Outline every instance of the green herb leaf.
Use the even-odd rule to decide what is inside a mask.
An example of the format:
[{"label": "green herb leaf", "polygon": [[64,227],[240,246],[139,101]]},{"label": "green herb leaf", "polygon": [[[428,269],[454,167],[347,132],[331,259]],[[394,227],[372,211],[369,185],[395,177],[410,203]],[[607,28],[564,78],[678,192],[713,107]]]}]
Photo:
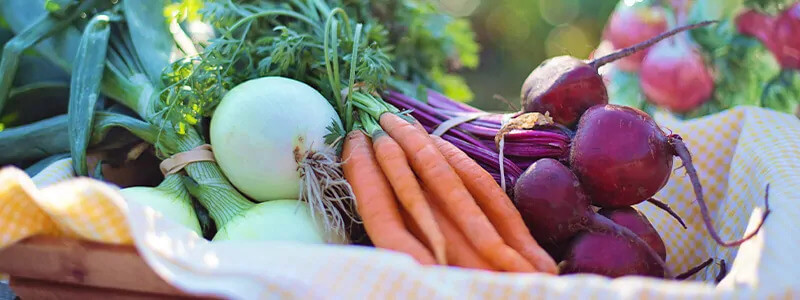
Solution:
[{"label": "green herb leaf", "polygon": [[[160,112],[175,127],[170,130],[181,133],[183,128],[210,114],[228,90],[246,80],[264,76],[284,76],[309,84],[322,93],[336,109],[342,120],[351,120],[356,111],[350,114],[348,101],[339,101],[341,90],[352,82],[363,90],[369,92],[384,88],[393,79],[445,90],[447,94],[463,100],[471,98],[471,92],[458,75],[444,73],[464,66],[473,68],[478,62],[478,48],[468,22],[455,19],[439,11],[430,3],[413,0],[391,1],[386,2],[337,0],[326,1],[306,0],[282,1],[211,1],[205,2],[199,14],[220,32],[219,38],[212,40],[198,57],[175,62],[161,77],[166,88],[161,94]],[[362,33],[355,37],[357,24],[362,24]],[[352,122],[346,122],[346,127],[352,127]],[[332,130],[331,136],[340,135]],[[325,48],[326,38],[330,44]]]}]

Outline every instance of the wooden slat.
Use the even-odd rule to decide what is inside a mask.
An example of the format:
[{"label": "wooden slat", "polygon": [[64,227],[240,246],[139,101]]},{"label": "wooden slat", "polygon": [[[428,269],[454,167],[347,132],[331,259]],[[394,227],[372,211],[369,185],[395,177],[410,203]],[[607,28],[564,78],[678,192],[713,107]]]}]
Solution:
[{"label": "wooden slat", "polygon": [[106,299],[137,300],[170,299],[190,299],[179,296],[171,295],[148,294],[140,292],[89,287],[28,279],[13,277],[9,285],[21,299],[56,299],[63,300]]},{"label": "wooden slat", "polygon": [[30,238],[0,251],[0,273],[6,273],[15,278],[22,278],[82,286],[122,290],[132,290],[144,293],[152,293],[166,295],[187,295],[163,280],[149,268],[133,246],[112,245],[71,239],[39,236]]}]

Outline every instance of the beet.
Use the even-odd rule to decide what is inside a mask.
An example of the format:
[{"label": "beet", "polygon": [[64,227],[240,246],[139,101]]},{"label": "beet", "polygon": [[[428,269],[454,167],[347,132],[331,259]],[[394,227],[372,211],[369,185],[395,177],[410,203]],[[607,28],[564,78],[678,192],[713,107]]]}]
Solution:
[{"label": "beet", "polygon": [[770,16],[751,10],[743,13],[737,17],[736,22],[737,28],[740,33],[757,38],[766,46],[775,57],[783,69],[800,70],[800,38],[798,32],[800,32],[800,1],[786,9],[777,17]]},{"label": "beet", "polygon": [[[639,2],[633,5],[629,5],[621,3],[617,10],[612,14],[604,31],[604,38],[610,42],[615,49],[619,49],[634,46],[662,33],[667,30],[666,14],[663,8]],[[616,62],[615,65],[621,70],[629,72],[635,72],[639,70],[642,61],[649,49],[643,49],[642,51],[635,53]]]},{"label": "beet", "polygon": [[[719,244],[727,247],[739,245],[753,236],[754,232],[739,240],[728,242],[722,241],[713,226],[707,206],[703,198],[701,185],[692,161],[691,155],[678,134],[666,135],[650,116],[638,109],[618,105],[608,104],[591,107],[580,120],[570,151],[570,165],[593,204],[600,207],[613,208],[629,206],[639,203],[651,197],[667,183],[672,169],[673,156],[678,156],[683,162],[694,189],[695,195],[706,227],[714,240]],[[762,219],[761,225],[769,212],[768,203],[767,209]]]},{"label": "beet", "polygon": [[598,213],[608,218],[617,224],[625,227],[629,229],[637,235],[659,254],[662,259],[666,260],[666,247],[661,237],[644,214],[632,207],[625,207],[621,208],[613,208],[615,209],[604,208],[598,211]]},{"label": "beet", "polygon": [[549,245],[558,245],[562,244],[582,231],[605,233],[649,254],[652,258],[645,261],[646,264],[655,263],[659,265],[659,269],[671,276],[659,254],[633,232],[603,216],[596,213],[592,210],[577,178],[569,169],[557,160],[546,158],[534,163],[519,177],[514,187],[514,197],[515,203],[523,219],[534,237],[539,243]]},{"label": "beet", "polygon": [[574,236],[585,227],[587,211],[590,204],[574,174],[565,166],[556,160],[545,158],[537,161],[528,168],[518,179],[514,187],[515,203],[531,231],[535,239],[541,243],[558,244],[565,241]]},{"label": "beet", "polygon": [[572,241],[563,261],[558,264],[559,274],[590,273],[602,275],[614,278],[629,275],[637,275],[662,278],[663,269],[659,268],[651,255],[648,255],[647,251],[623,238],[612,234],[595,232],[587,232],[581,234]]},{"label": "beet", "polygon": [[707,21],[699,23],[680,27],[652,38],[644,42],[615,52],[588,62],[569,56],[561,56],[552,58],[545,61],[530,73],[523,84],[521,91],[522,107],[524,112],[538,112],[543,114],[549,112],[555,122],[569,127],[575,125],[586,109],[595,105],[608,103],[608,94],[602,77],[598,73],[598,68],[606,64],[631,55],[644,49],[664,39],[681,32],[714,23],[717,21]]},{"label": "beet", "polygon": [[677,113],[686,113],[700,106],[710,98],[714,89],[714,80],[699,51],[694,47],[682,36],[678,36],[653,47],[642,62],[640,73],[640,83],[643,93],[649,101],[656,105]]},{"label": "beet", "polygon": [[571,166],[594,205],[602,207],[623,207],[637,204],[651,197],[667,183],[672,169],[674,151],[670,143],[672,139],[679,141],[679,136],[667,136],[646,113],[631,107],[608,104],[591,107],[582,117],[571,146],[570,161]]}]

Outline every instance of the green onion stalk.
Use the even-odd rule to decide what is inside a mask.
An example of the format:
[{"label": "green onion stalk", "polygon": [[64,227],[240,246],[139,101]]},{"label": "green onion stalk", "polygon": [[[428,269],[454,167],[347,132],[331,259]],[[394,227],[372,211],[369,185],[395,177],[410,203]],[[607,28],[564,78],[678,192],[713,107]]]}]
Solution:
[{"label": "green onion stalk", "polygon": [[[152,7],[163,7],[163,1],[122,1],[110,8],[111,0],[82,1],[77,14],[89,15],[97,11],[106,11],[123,17],[125,21],[115,23],[107,46],[105,64],[99,91],[133,111],[154,129],[142,135],[148,137],[147,141],[156,145],[160,157],[166,158],[178,153],[188,151],[206,143],[195,127],[188,127],[183,134],[176,134],[163,128],[171,128],[171,122],[164,117],[165,113],[159,97],[161,72],[168,65],[174,46],[174,41],[167,27],[167,23],[162,11]],[[32,27],[47,34],[38,35],[40,42],[34,47],[40,54],[70,72],[74,69],[75,55],[82,36],[76,27],[66,25],[76,22],[67,22],[50,31],[53,25],[38,20],[51,18],[52,14],[47,11],[42,1],[18,0],[3,0],[0,4],[0,10],[12,29],[19,33],[30,32]],[[184,168],[190,180],[200,187],[191,189],[195,197],[206,207],[244,208],[254,205],[231,185],[214,162],[203,161],[189,164]],[[219,228],[223,227],[234,215],[223,209],[210,211]],[[66,124],[66,117],[58,121]],[[178,188],[186,188],[173,185],[169,185]],[[125,124],[120,124],[130,130]]]}]

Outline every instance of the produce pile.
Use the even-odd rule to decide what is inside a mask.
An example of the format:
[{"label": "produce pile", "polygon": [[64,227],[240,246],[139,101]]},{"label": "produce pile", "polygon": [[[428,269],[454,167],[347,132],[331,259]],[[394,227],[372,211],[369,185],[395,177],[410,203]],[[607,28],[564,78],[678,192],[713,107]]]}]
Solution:
[{"label": "produce pile", "polygon": [[665,133],[645,111],[609,103],[609,93],[598,69],[611,62],[634,57],[656,43],[694,29],[718,26],[716,21],[704,21],[682,26],[590,61],[567,56],[551,58],[536,68],[521,86],[522,112],[488,113],[451,99],[436,91],[469,92],[461,79],[449,71],[477,65],[477,48],[467,21],[450,17],[423,1],[253,0],[247,1],[7,0],[0,3],[0,15],[7,32],[0,70],[0,119],[6,128],[0,131],[0,163],[23,167],[32,176],[56,160],[71,158],[75,174],[97,178],[120,186],[125,200],[142,202],[211,241],[277,241],[368,245],[408,254],[421,264],[513,272],[592,273],[613,277],[635,275],[684,279],[712,261],[677,277],[666,264],[666,246],[646,217],[631,206],[648,201],[683,222],[666,204],[652,198],[669,181],[675,155],[681,159],[692,182],[705,225],[712,239],[724,247],[736,246],[752,237],[757,230],[736,241],[722,241],[714,228],[689,151],[679,135]]},{"label": "produce pile", "polygon": [[609,19],[603,35],[604,41],[594,54],[598,55],[641,42],[677,26],[712,19],[721,21],[718,25],[679,35],[665,42],[609,66],[601,71],[608,82],[612,103],[637,107],[648,112],[663,109],[681,118],[695,118],[741,105],[759,106],[800,116],[800,69],[798,64],[800,49],[800,4],[795,0],[683,0],[657,1],[645,0],[641,1],[621,1]]}]

